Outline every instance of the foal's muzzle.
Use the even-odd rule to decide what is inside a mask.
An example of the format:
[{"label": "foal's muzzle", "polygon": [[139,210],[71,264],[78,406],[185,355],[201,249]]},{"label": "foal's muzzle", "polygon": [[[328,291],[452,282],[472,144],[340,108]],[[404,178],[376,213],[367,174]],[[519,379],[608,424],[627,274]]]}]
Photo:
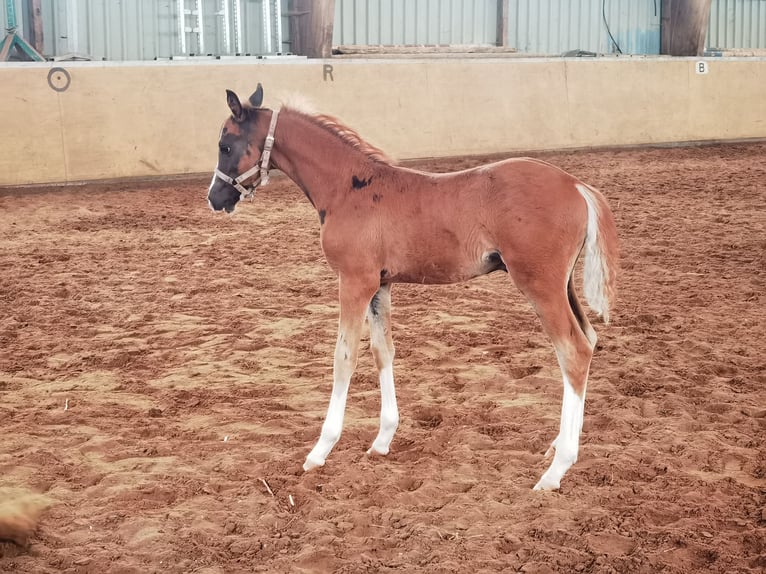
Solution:
[{"label": "foal's muzzle", "polygon": [[225,211],[229,213],[233,212],[237,203],[240,199],[240,193],[232,186],[214,176],[208,191],[207,197],[210,208],[215,211]]},{"label": "foal's muzzle", "polygon": [[[255,166],[236,178],[232,178],[216,168],[208,193],[208,203],[214,211],[224,210],[228,213],[233,212],[237,202],[247,199],[252,199],[258,186],[264,184],[268,181],[268,173],[263,171],[261,165],[257,164]],[[251,180],[252,176],[260,170],[260,175]]]}]

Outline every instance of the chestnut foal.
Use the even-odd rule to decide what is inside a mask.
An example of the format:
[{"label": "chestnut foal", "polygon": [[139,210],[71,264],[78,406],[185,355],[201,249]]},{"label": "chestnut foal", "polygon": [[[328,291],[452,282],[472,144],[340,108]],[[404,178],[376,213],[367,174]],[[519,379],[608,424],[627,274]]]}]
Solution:
[{"label": "chestnut foal", "polygon": [[277,110],[262,108],[263,92],[261,85],[244,105],[232,91],[226,91],[230,115],[220,131],[218,163],[207,196],[213,210],[232,212],[239,200],[253,195],[256,187],[267,182],[270,165],[282,171],[300,187],[319,214],[322,251],[339,278],[340,320],[334,359],[333,389],[319,440],[305,459],[305,471],[322,465],[340,437],[350,379],[354,370],[365,316],[370,324],[370,343],[379,375],[381,394],[380,429],[368,453],[387,454],[399,420],[393,377],[394,346],[391,331],[391,286],[395,283],[447,284],[459,282],[500,270],[506,272],[531,303],[553,344],[563,377],[563,396],[560,429],[546,455],[554,454],[552,462],[534,489],[557,489],[564,474],[577,459],[589,368],[597,337],[575,293],[573,273],[578,256],[583,253],[584,296],[590,307],[607,322],[614,295],[618,258],[617,236],[612,215],[603,194],[556,167],[536,159],[511,159],[453,173],[435,174],[395,166],[382,152],[362,140],[359,135],[330,116],[309,114],[287,107]]}]

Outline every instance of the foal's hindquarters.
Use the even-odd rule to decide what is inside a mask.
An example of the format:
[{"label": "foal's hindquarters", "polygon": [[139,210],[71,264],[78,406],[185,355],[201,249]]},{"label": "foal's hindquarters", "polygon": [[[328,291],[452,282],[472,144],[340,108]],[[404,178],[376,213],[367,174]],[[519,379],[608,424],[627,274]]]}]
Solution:
[{"label": "foal's hindquarters", "polygon": [[[557,168],[536,160],[512,160],[447,176],[435,176],[428,189],[449,186],[457,191],[431,198],[413,195],[421,206],[401,206],[401,213],[422,210],[422,204],[432,203],[439,211],[429,221],[410,222],[410,232],[393,220],[382,227],[396,229],[402,235],[429,232],[428,240],[418,236],[419,258],[429,259],[428,250],[439,247],[438,234],[443,231],[453,249],[457,237],[454,276],[444,269],[445,251],[433,252],[433,260],[440,262],[442,275],[431,281],[424,270],[406,268],[412,262],[403,260],[400,252],[413,249],[395,250],[365,277],[346,263],[347,245],[342,257],[334,253],[332,240],[322,241],[326,256],[340,276],[341,317],[334,361],[334,382],[330,403],[319,440],[306,459],[304,470],[322,465],[340,436],[349,382],[356,363],[359,340],[366,315],[370,325],[372,350],[379,375],[382,399],[380,430],[368,453],[387,454],[398,423],[392,364],[394,355],[390,321],[390,284],[381,284],[382,270],[401,270],[400,276],[411,280],[422,272],[424,283],[454,282],[475,276],[482,263],[491,262],[483,273],[504,268],[532,305],[554,346],[563,379],[563,397],[559,432],[545,455],[554,454],[551,464],[534,489],[554,489],[577,458],[589,368],[597,338],[575,293],[573,275],[578,256],[584,251],[583,272],[586,298],[590,306],[607,320],[614,275],[610,265],[616,265],[616,238],[613,221],[603,195]],[[452,225],[447,229],[436,229],[428,225]],[[457,254],[476,253],[476,260]],[[322,230],[329,238],[331,231]]]},{"label": "foal's hindquarters", "polygon": [[583,271],[589,305],[608,319],[608,292],[611,288],[610,270],[599,239],[599,226],[603,225],[606,239],[613,234],[614,228],[610,213],[601,194],[557,168],[541,162],[532,161],[521,165],[521,174],[529,174],[518,183],[519,173],[515,173],[509,203],[504,211],[509,214],[512,225],[498,223],[498,245],[510,277],[532,305],[554,347],[563,380],[563,396],[559,432],[546,453],[546,458],[553,454],[552,463],[535,486],[535,490],[558,489],[563,476],[577,459],[584,412],[584,403],[589,369],[597,337],[575,293],[573,277],[576,262],[581,252],[585,254]]}]

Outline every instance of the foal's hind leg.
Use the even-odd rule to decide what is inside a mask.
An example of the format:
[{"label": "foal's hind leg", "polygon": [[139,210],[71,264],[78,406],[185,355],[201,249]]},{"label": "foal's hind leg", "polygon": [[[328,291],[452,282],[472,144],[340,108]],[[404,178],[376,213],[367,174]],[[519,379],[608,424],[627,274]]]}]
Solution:
[{"label": "foal's hind leg", "polygon": [[370,326],[370,343],[376,366],[378,370],[381,395],[380,428],[377,436],[367,454],[377,454],[384,455],[388,454],[390,445],[398,425],[399,419],[393,375],[394,346],[392,338],[390,312],[391,298],[389,285],[383,285],[378,291],[369,304],[367,315]]},{"label": "foal's hind leg", "polygon": [[364,321],[365,311],[377,285],[371,287],[360,283],[354,278],[350,279],[342,276],[340,280],[340,316],[338,337],[335,350],[333,372],[333,388],[324,424],[318,441],[307,457],[303,467],[305,471],[324,465],[326,458],[340,437],[342,431],[345,408],[350,380],[357,363],[359,342]]},{"label": "foal's hind leg", "polygon": [[582,308],[571,305],[568,296],[573,296],[573,290],[551,291],[543,281],[537,288],[524,285],[522,289],[533,304],[546,332],[553,342],[563,379],[563,395],[559,434],[550,447],[556,450],[552,463],[535,486],[535,490],[559,488],[561,478],[577,459],[579,447],[579,439],[583,423],[584,403],[589,368],[595,344],[595,334],[584,316],[576,316],[575,312],[582,312]]}]

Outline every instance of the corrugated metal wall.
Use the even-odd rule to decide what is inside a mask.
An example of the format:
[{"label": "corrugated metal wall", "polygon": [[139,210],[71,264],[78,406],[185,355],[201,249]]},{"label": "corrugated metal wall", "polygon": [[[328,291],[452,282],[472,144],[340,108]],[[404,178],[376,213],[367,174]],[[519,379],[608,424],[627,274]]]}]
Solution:
[{"label": "corrugated metal wall", "polygon": [[731,49],[741,48],[756,49],[766,49],[766,0],[712,0],[710,23],[707,37],[706,46],[710,48]]},{"label": "corrugated metal wall", "polygon": [[[660,26],[661,0],[509,0],[508,45],[524,52],[539,54],[562,54],[569,51],[578,50],[599,53],[617,53],[617,45],[624,54],[658,54],[660,49]],[[607,24],[615,41],[610,39]]]},{"label": "corrugated metal wall", "polygon": [[[509,0],[508,45],[524,52],[539,54],[559,54],[572,50],[582,50],[600,53],[616,52],[615,41],[625,54],[658,54],[660,47],[660,0]],[[333,41],[334,45],[436,45],[461,44],[496,45],[498,0],[336,0],[336,17]],[[615,42],[610,40],[604,19],[608,24]]]},{"label": "corrugated metal wall", "polygon": [[336,0],[336,13],[333,40],[333,45],[454,45],[461,44],[484,45],[495,45],[497,24],[497,0]]},{"label": "corrugated metal wall", "polygon": [[[46,57],[78,55],[100,60],[145,60],[192,54],[263,54],[283,51],[280,33],[287,33],[287,18],[281,18],[281,28],[276,21],[276,4],[286,14],[288,0],[200,0],[204,9],[201,48],[196,33],[185,32],[185,43],[182,47],[178,14],[180,0],[42,0]],[[660,45],[660,0],[509,0],[508,45],[526,53],[561,54],[575,49],[599,53],[613,53],[616,49],[607,32],[604,15],[616,43],[625,54],[658,54]],[[497,19],[497,0],[336,0],[334,45],[451,45],[460,44],[493,45],[496,41]],[[766,48],[766,0],[713,0],[706,46],[712,48]],[[17,22],[21,31],[28,37],[29,18],[27,0],[15,0]],[[264,27],[264,3],[271,7],[271,25]],[[7,27],[5,11],[0,9],[0,33]],[[185,23],[187,28],[195,27],[195,18],[187,14]]]},{"label": "corrugated metal wall", "polygon": [[[264,54],[281,52],[280,0],[151,0],[42,0],[44,31],[45,56],[58,58],[72,56],[84,57],[96,60],[147,60],[194,54],[233,55],[238,53]],[[29,21],[26,1],[16,0],[17,15],[22,30],[22,20]],[[202,14],[201,25],[195,13],[185,14],[183,35],[179,15],[184,6],[192,13],[200,6]]]}]

